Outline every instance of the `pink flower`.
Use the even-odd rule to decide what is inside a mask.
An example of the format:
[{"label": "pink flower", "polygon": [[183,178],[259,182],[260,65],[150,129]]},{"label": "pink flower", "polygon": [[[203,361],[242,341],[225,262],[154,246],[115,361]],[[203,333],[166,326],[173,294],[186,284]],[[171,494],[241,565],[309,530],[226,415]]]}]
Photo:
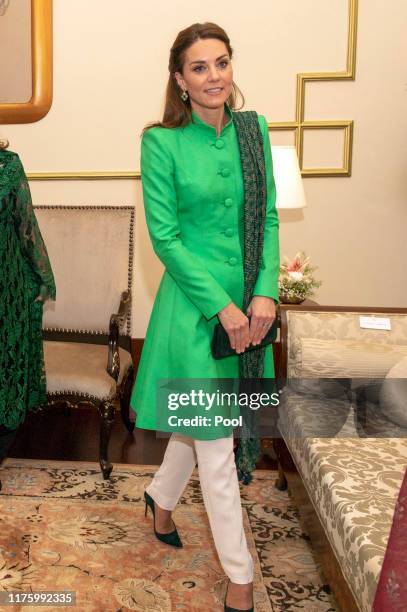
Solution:
[{"label": "pink flower", "polygon": [[302,263],[301,261],[297,256],[288,267],[288,272],[292,272],[301,271],[302,269]]}]

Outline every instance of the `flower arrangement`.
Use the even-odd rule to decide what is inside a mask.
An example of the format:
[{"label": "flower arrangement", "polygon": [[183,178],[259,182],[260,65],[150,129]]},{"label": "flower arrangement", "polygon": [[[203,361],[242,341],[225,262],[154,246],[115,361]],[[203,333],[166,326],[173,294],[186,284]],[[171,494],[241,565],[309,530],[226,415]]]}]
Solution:
[{"label": "flower arrangement", "polygon": [[311,266],[309,257],[302,252],[298,252],[291,262],[285,255],[280,267],[279,284],[280,301],[283,303],[300,303],[313,294],[315,290],[321,285],[320,281],[314,279],[313,272],[318,268]]}]

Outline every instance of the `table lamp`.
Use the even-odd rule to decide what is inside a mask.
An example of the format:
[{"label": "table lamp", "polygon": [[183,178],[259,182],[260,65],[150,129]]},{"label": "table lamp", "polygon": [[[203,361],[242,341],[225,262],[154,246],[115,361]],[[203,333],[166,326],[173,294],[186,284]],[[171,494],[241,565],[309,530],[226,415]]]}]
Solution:
[{"label": "table lamp", "polygon": [[305,193],[296,150],[295,146],[272,146],[273,169],[277,194],[276,209],[295,209],[304,208],[306,205]]}]

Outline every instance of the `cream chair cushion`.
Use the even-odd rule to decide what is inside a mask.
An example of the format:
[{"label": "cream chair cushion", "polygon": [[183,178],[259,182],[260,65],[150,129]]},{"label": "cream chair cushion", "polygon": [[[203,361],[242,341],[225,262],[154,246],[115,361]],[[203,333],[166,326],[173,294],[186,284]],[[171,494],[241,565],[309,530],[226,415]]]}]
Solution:
[{"label": "cream chair cushion", "polygon": [[[108,352],[107,347],[103,345],[70,342],[44,341],[44,353],[48,393],[60,393],[67,392],[93,396],[99,399],[106,399],[113,398],[116,394],[116,382],[106,371]],[[125,350],[119,348],[120,358],[120,372],[118,381],[119,385],[132,362],[130,354]]]},{"label": "cream chair cushion", "polygon": [[55,302],[47,301],[44,306],[43,328],[47,329],[96,331],[108,334],[111,314],[117,312],[122,292],[129,288],[129,277],[132,265],[132,243],[129,238],[132,233],[132,207],[54,207],[36,207],[35,211],[42,234],[45,241],[55,277],[58,298]]}]

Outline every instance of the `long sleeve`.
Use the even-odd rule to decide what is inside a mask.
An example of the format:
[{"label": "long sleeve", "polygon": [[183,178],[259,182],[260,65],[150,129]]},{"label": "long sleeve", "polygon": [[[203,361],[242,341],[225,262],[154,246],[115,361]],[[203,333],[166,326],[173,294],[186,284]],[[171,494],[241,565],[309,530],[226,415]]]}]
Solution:
[{"label": "long sleeve", "polygon": [[172,156],[165,143],[165,139],[160,137],[156,130],[152,128],[144,133],[141,148],[141,168],[144,204],[147,224],[154,251],[162,262],[171,276],[191,301],[202,313],[208,321],[233,300],[227,293],[204,265],[202,261],[183,244],[177,214],[177,199],[174,181],[174,164]]},{"label": "long sleeve", "polygon": [[56,294],[56,290],[54,278],[46,247],[43,240],[35,215],[32,204],[29,185],[19,158],[16,158],[15,163],[20,166],[17,176],[16,195],[15,220],[16,229],[19,236],[22,247],[22,252],[29,262],[32,269],[39,281],[39,297],[44,301],[50,298],[55,300]]},{"label": "long sleeve", "polygon": [[266,170],[267,202],[264,235],[264,242],[261,266],[255,286],[253,295],[271,297],[278,303],[279,295],[278,281],[280,266],[279,241],[279,221],[277,211],[275,206],[276,200],[276,190],[273,172],[273,167],[270,142],[269,138],[267,122],[263,116],[259,116],[261,130],[263,137],[264,154]]}]

